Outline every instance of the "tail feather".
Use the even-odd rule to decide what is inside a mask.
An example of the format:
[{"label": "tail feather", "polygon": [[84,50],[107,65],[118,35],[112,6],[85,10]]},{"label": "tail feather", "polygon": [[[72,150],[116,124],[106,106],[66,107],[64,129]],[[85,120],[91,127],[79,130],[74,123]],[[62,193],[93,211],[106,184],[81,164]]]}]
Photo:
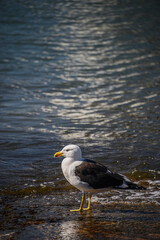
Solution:
[{"label": "tail feather", "polygon": [[126,182],[126,183],[128,186],[127,190],[128,189],[133,189],[142,190],[146,190],[146,188],[142,186],[138,186],[138,185],[129,181]]},{"label": "tail feather", "polygon": [[122,181],[123,179],[123,184],[119,187],[122,188],[127,189],[131,189],[134,190],[132,189],[142,190],[146,190],[146,188],[142,186],[138,186],[137,184],[132,182],[125,176],[121,174],[116,174],[116,176],[121,178]]}]

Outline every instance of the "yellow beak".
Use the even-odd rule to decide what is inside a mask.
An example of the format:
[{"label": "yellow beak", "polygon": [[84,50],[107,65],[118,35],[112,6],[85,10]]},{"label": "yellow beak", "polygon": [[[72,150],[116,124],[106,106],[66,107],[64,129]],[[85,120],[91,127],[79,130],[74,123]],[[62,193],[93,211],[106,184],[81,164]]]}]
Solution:
[{"label": "yellow beak", "polygon": [[54,157],[59,157],[63,155],[61,152],[56,152],[54,155]]}]

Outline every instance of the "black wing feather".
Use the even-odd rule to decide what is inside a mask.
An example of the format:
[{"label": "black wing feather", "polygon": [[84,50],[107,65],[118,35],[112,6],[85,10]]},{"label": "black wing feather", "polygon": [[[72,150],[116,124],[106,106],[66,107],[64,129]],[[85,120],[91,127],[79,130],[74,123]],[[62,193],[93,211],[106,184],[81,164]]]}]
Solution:
[{"label": "black wing feather", "polygon": [[96,189],[107,188],[122,188],[124,187],[120,187],[125,183],[126,184],[125,188],[128,189],[146,189],[143,187],[139,186],[134,183],[131,182],[125,178],[126,177],[120,174],[111,172],[107,167],[101,164],[94,161],[85,159],[80,165],[75,168],[75,174],[82,180],[80,181],[87,182],[92,188]]},{"label": "black wing feather", "polygon": [[83,162],[80,165],[75,168],[75,173],[79,178],[80,176],[81,181],[87,182],[89,185],[95,189],[111,187],[117,187],[123,184],[123,177],[120,175],[112,173],[107,167],[99,163],[97,163],[93,161],[88,160]]}]

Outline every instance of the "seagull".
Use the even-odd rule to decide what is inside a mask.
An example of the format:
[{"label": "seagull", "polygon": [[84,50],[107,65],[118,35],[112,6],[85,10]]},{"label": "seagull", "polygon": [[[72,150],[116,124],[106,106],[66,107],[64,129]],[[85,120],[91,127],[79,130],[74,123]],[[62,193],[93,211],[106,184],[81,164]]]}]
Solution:
[{"label": "seagull", "polygon": [[[91,202],[91,194],[100,192],[105,191],[108,189],[127,189],[144,190],[145,188],[136,184],[132,182],[125,176],[118,173],[114,173],[105,166],[97,162],[88,159],[82,158],[82,153],[80,147],[72,144],[66,146],[60,151],[55,153],[54,156],[55,157],[65,156],[61,164],[62,171],[65,177],[69,183],[78,189],[82,192],[82,198],[81,203],[79,208],[71,210],[69,211],[77,211],[81,212],[83,210],[90,210]],[[83,208],[84,201],[85,199],[85,195],[88,191],[89,197],[88,204],[87,208]]]}]

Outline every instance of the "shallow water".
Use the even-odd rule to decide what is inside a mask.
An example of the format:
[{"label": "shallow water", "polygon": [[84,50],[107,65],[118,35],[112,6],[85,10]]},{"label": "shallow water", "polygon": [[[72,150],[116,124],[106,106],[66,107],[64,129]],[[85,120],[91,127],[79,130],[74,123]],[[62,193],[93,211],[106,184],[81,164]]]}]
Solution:
[{"label": "shallow water", "polygon": [[[115,0],[77,1],[17,1],[8,0],[0,2],[0,44],[1,48],[0,63],[0,82],[1,102],[0,115],[0,163],[1,223],[1,239],[92,239],[96,238],[117,239],[158,239],[160,235],[158,224],[160,177],[159,157],[160,103],[160,66],[160,20],[159,15],[160,5],[158,1],[127,1],[120,2]],[[94,195],[92,201],[92,210],[88,214],[70,213],[69,209],[78,206],[82,195],[69,185],[63,177],[60,166],[61,159],[53,159],[53,154],[69,143],[78,144],[82,149],[84,156],[98,161],[108,166],[111,170],[123,173],[132,180],[147,187],[146,191],[135,192],[129,191],[111,191]]]}]

